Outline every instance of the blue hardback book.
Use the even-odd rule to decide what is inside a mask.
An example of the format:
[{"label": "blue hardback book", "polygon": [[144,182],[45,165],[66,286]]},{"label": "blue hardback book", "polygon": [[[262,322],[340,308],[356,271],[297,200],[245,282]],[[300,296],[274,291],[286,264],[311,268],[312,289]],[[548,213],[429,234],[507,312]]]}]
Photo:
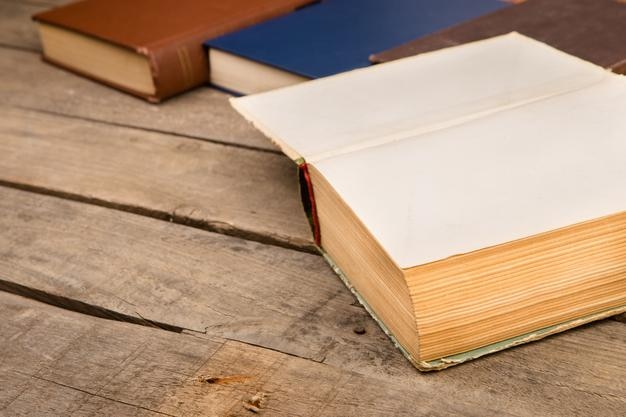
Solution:
[{"label": "blue hardback book", "polygon": [[368,58],[371,54],[382,51],[450,26],[507,6],[507,2],[500,0],[325,0],[302,8],[290,14],[205,42],[209,52],[213,83],[224,88],[244,93],[258,92],[309,79],[319,78],[370,65]]}]

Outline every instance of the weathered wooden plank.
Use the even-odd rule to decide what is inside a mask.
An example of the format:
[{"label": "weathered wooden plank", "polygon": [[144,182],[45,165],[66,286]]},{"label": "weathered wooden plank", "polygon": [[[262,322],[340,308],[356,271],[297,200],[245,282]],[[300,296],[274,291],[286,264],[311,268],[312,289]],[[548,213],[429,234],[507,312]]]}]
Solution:
[{"label": "weathered wooden plank", "polygon": [[[368,374],[382,375],[405,382],[414,380],[416,372],[394,347],[318,256],[224,236],[122,212],[0,187],[0,287],[7,289],[12,282],[48,293],[48,302],[62,304],[57,297],[62,296],[115,312],[190,329],[200,337],[210,336],[239,340]],[[498,354],[459,368],[473,372],[516,373],[516,362],[531,372],[547,375],[558,367],[561,373],[580,372],[571,368],[571,363],[578,362],[577,368],[599,367],[589,350],[604,342],[591,338],[541,350],[558,338],[533,344],[533,350],[515,349],[506,355]],[[605,371],[594,383],[603,389],[604,379],[611,378],[610,367],[623,367],[626,356],[620,356],[621,349],[606,345]],[[450,370],[446,372],[471,385],[471,375]],[[365,334],[358,335],[353,331],[357,326],[365,328]],[[558,352],[541,362],[540,356]],[[587,343],[587,348],[577,348],[576,343]],[[622,323],[611,322],[625,330]]]},{"label": "weathered wooden plank", "polygon": [[295,164],[282,155],[213,144],[179,137],[0,106],[0,181],[40,188],[86,200],[95,200],[103,204],[188,224],[207,229],[310,251],[314,250],[311,232],[301,205]]},{"label": "weathered wooden plank", "polygon": [[[0,292],[0,376],[2,388],[0,398],[0,414],[9,416],[58,415],[160,415],[155,411],[148,410],[157,400],[148,401],[148,396],[157,394],[160,388],[165,394],[168,384],[181,383],[218,350],[222,342],[185,337],[179,334],[145,328],[140,326],[93,318],[55,308]],[[143,396],[127,401],[107,395],[103,390],[122,381],[119,375],[122,371],[160,377],[151,384],[130,386],[127,375],[127,395],[133,395],[131,388],[137,393],[143,392]]]},{"label": "weathered wooden plank", "polygon": [[200,87],[155,106],[142,100],[42,62],[36,53],[5,48],[0,48],[0,98],[4,104],[41,110],[93,120],[164,132],[243,147],[266,150],[279,153],[273,144],[239,115],[228,103],[228,95],[209,87]]},{"label": "weathered wooden plank", "polygon": [[31,20],[31,16],[36,13],[42,11],[65,4],[71,1],[65,0],[0,0],[0,45],[17,48],[35,51],[40,50],[40,44],[35,24]]},{"label": "weathered wooden plank", "polygon": [[[248,147],[277,151],[275,146],[234,111],[228,103],[228,95],[210,88],[202,87],[157,105],[150,104],[142,100],[41,62],[38,53],[0,48],[0,97],[4,103],[50,111],[90,119],[195,137],[203,139]],[[22,2],[15,0],[0,0],[0,45],[37,51],[40,47],[36,25],[31,19],[32,14],[55,5],[65,4],[68,0]]]},{"label": "weathered wooden plank", "polygon": [[[95,206],[6,188],[0,188],[0,284],[6,286],[6,281],[37,289],[53,296],[61,296],[130,316],[165,323],[198,332],[208,331],[219,336],[241,340],[320,360],[330,354],[333,363],[368,362],[373,369],[384,358],[407,370],[405,362],[363,309],[355,304],[354,298],[319,256],[262,244]],[[368,335],[355,335],[354,326],[364,325]],[[344,350],[347,344],[355,349]]]},{"label": "weathered wooden plank", "polygon": [[50,5],[40,4],[33,4],[24,2],[7,0],[0,0],[0,45],[36,51],[40,49],[40,43],[33,23],[29,17],[36,12],[50,8]]},{"label": "weathered wooden plank", "polygon": [[[0,415],[131,415],[242,416],[258,414],[277,416],[379,416],[383,415],[482,416],[620,416],[625,406],[626,333],[620,323],[607,321],[549,339],[550,349],[540,349],[539,343],[514,350],[525,354],[514,354],[510,351],[499,354],[505,360],[492,367],[483,360],[435,374],[415,374],[402,380],[381,375],[374,377],[269,350],[219,338],[206,339],[81,315],[0,292]],[[589,359],[589,363],[570,364],[580,348]],[[534,362],[538,360],[543,370],[531,369]]]},{"label": "weathered wooden plank", "polygon": [[20,416],[29,417],[40,416],[44,417],[55,416],[92,416],[96,415],[107,416],[148,416],[152,417],[163,416],[163,414],[100,396],[95,393],[86,392],[67,386],[26,374],[16,370],[0,367],[0,384],[4,390],[17,391],[11,401],[4,405],[0,402],[0,415],[15,417]]}]

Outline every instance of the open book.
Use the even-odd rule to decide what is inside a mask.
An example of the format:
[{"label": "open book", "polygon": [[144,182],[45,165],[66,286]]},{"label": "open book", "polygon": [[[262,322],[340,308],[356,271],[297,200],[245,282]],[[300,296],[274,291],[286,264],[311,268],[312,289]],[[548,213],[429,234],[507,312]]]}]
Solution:
[{"label": "open book", "polygon": [[333,267],[407,356],[421,370],[439,369],[626,310],[626,78],[516,33],[512,33],[261,94],[233,99],[232,104],[300,165],[318,244]]}]

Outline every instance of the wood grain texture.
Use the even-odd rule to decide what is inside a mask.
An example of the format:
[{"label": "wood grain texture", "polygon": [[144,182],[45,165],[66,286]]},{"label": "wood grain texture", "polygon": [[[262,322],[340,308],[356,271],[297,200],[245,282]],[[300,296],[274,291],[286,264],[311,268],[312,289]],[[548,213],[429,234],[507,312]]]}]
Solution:
[{"label": "wood grain texture", "polygon": [[228,101],[229,95],[208,87],[201,87],[171,99],[159,105],[155,105],[42,62],[37,53],[0,47],[0,96],[4,104],[41,110],[111,124],[125,125],[147,130],[169,133],[213,142],[280,153],[273,144],[232,109]]},{"label": "wood grain texture", "polygon": [[310,251],[315,251],[312,235],[301,204],[295,163],[280,155],[220,145],[141,130],[95,123],[31,111],[0,106],[0,154],[0,181],[20,184],[128,210],[228,234]]},{"label": "wood grain texture", "polygon": [[[357,370],[360,374],[384,379],[414,389],[426,389],[429,396],[441,392],[448,396],[437,401],[475,405],[475,396],[499,410],[516,409],[522,415],[558,415],[559,411],[594,407],[600,393],[610,400],[607,415],[625,400],[623,383],[614,380],[624,374],[626,365],[625,325],[612,321],[604,322],[495,355],[432,376],[419,374],[387,339],[320,258],[316,256],[210,233],[126,213],[21,191],[0,188],[0,262],[1,287],[16,283],[48,293],[48,302],[55,303],[62,296],[131,316],[159,321],[190,329],[183,332],[198,340],[224,338],[273,349],[345,370]],[[364,404],[381,413],[373,401],[377,388],[369,387],[363,396]],[[324,379],[304,368],[301,378],[310,380],[312,391]],[[398,399],[411,394],[403,388],[389,388],[389,397]],[[547,385],[553,403],[542,402]],[[233,367],[239,361],[230,356],[223,362]],[[389,402],[385,407],[390,412],[400,406]],[[363,327],[366,334],[356,335],[354,327]],[[51,334],[59,333],[59,329],[50,327]],[[138,378],[144,373],[138,369],[134,375]],[[365,387],[358,385],[354,390],[363,391]],[[300,386],[297,380],[289,385]],[[532,381],[546,382],[539,386]]]},{"label": "wood grain texture", "polygon": [[275,146],[234,111],[228,103],[229,95],[208,87],[201,87],[157,106],[84,78],[41,62],[39,54],[40,46],[35,23],[30,20],[33,13],[58,5],[65,4],[68,0],[0,0],[0,46],[24,49],[29,51],[18,51],[0,47],[0,98],[6,103],[111,123],[133,126],[144,129],[162,131],[217,142],[278,152]]},{"label": "wood grain texture", "polygon": [[[278,416],[413,416],[418,415],[441,416],[619,416],[625,405],[624,378],[614,378],[625,373],[626,334],[617,322],[606,322],[546,340],[551,349],[535,349],[532,344],[514,351],[527,353],[521,356],[511,351],[498,355],[504,360],[490,365],[481,359],[472,370],[465,366],[434,374],[416,374],[405,380],[382,375],[370,376],[234,341],[213,337],[209,339],[90,317],[4,293],[0,293],[0,407],[0,414],[13,416],[54,415],[94,415],[247,416],[256,414]],[[588,361],[572,367],[570,361],[579,352],[585,353]],[[536,361],[545,371],[530,369]],[[601,343],[594,347],[591,338]]]},{"label": "wood grain texture", "polygon": [[41,4],[35,4],[12,0],[0,0],[0,45],[10,47],[34,51],[39,51],[40,45],[35,24],[30,20],[30,16],[35,13],[49,8],[49,5]]},{"label": "wood grain texture", "polygon": [[[358,363],[361,367],[376,370],[382,358],[393,357],[395,364],[404,367],[404,360],[320,256],[258,243],[91,205],[0,187],[0,270],[0,286],[8,287],[7,281],[35,289],[50,295],[50,302],[70,306],[66,299],[76,300],[88,306],[95,306],[132,317],[164,323],[202,334],[206,332],[265,346],[320,361],[327,357],[330,363]],[[355,326],[366,326],[367,337],[354,333]]]},{"label": "wood grain texture", "polygon": [[[0,286],[21,282],[52,302],[93,314],[97,310],[119,320],[157,318],[196,330],[177,333],[87,316],[0,293],[0,416],[51,415],[206,415],[253,416],[248,404],[263,394],[259,415],[376,416],[384,415],[551,416],[621,416],[626,406],[626,324],[604,321],[435,374],[419,374],[392,345],[319,257],[175,225],[126,213],[0,187]],[[272,146],[228,107],[225,94],[202,88],[157,107],[39,62],[37,54],[0,48],[0,99],[7,104],[38,109],[31,118],[0,121],[0,126],[11,126],[11,134],[25,131],[15,120],[37,123],[43,111],[92,121],[88,130],[99,124],[128,124],[140,130],[164,131],[239,146],[274,150]],[[136,144],[155,144],[161,157],[183,151],[166,148],[173,135],[148,135],[130,148],[151,151]],[[12,26],[12,39],[0,17],[0,35],[18,47],[36,38],[23,35],[25,26]],[[149,188],[150,178],[134,170],[127,173],[137,178],[135,191]],[[50,126],[50,133],[83,131],[86,127]],[[99,160],[86,175],[105,175]],[[65,0],[28,0],[28,4],[61,4]],[[22,155],[43,156],[36,149],[22,150]],[[0,0],[0,5],[12,3],[24,6],[19,0]],[[38,147],[41,137],[31,136],[31,146]],[[114,150],[120,140],[106,136]],[[74,185],[86,180],[75,171]],[[354,335],[355,327],[362,327],[367,333]],[[0,146],[7,146],[6,129]],[[226,170],[222,159],[215,166]],[[81,166],[76,159],[62,159]],[[286,169],[278,162],[274,170]]]},{"label": "wood grain texture", "polygon": [[36,13],[71,2],[71,0],[0,0],[0,45],[10,47],[34,51],[38,51],[41,49],[38,35],[36,28],[36,24],[31,20],[31,16]]}]

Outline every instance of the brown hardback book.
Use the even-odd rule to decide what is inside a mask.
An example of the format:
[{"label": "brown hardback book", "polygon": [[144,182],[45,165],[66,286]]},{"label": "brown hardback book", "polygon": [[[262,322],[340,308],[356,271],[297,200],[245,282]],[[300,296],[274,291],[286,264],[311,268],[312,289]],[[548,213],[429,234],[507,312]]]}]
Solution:
[{"label": "brown hardback book", "polygon": [[288,12],[312,1],[310,0],[86,0],[73,3],[34,15],[33,19],[38,22],[45,60],[135,95],[156,102],[207,82],[209,75],[207,58],[202,45],[203,41]]},{"label": "brown hardback book", "polygon": [[512,7],[502,9],[484,16],[412,41],[408,43],[371,56],[370,60],[375,63],[382,63],[422,53],[516,31],[546,43],[561,50],[619,73],[626,73],[626,0],[529,0]]}]

